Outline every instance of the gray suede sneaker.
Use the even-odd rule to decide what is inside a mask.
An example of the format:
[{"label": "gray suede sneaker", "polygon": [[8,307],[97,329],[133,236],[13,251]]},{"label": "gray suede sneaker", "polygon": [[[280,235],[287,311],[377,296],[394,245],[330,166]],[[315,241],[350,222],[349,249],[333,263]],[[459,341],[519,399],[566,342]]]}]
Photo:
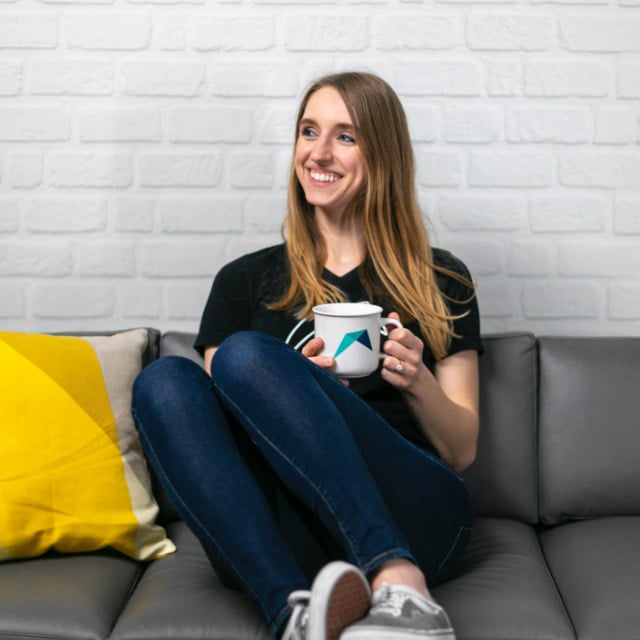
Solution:
[{"label": "gray suede sneaker", "polygon": [[344,629],[363,617],[369,609],[371,594],[369,583],[361,571],[354,566],[343,562],[331,562],[318,573],[313,583],[311,591],[295,591],[290,594],[288,601],[293,610],[282,636],[280,640],[337,640]]},{"label": "gray suede sneaker", "polygon": [[455,640],[455,635],[447,614],[438,604],[426,598],[416,591],[403,585],[394,584],[382,586],[373,596],[369,615],[347,628],[342,634],[339,640],[417,640],[421,638],[440,640]]}]

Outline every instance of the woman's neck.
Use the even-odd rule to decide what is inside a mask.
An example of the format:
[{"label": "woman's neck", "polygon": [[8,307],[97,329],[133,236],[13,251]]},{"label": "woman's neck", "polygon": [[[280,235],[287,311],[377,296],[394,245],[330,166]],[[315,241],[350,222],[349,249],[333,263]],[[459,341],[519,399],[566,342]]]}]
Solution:
[{"label": "woman's neck", "polygon": [[325,267],[337,276],[341,276],[351,271],[362,263],[365,257],[365,248],[364,231],[361,219],[352,216],[348,219],[335,220],[323,215],[317,215],[316,219],[326,247],[327,255]]}]

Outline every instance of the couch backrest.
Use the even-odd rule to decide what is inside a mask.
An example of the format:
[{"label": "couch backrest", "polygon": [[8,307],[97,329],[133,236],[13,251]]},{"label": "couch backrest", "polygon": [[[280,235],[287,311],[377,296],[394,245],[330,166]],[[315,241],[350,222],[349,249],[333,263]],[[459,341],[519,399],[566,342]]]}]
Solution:
[{"label": "couch backrest", "polygon": [[552,524],[565,520],[617,515],[640,515],[640,338],[565,338],[555,337],[539,339],[540,365],[540,405],[539,428],[540,503],[541,519],[546,523]]},{"label": "couch backrest", "polygon": [[535,337],[528,333],[483,336],[484,353],[480,358],[480,429],[477,455],[474,464],[463,474],[473,498],[477,515],[514,518],[529,523],[538,522],[538,497],[536,423],[537,351]]}]

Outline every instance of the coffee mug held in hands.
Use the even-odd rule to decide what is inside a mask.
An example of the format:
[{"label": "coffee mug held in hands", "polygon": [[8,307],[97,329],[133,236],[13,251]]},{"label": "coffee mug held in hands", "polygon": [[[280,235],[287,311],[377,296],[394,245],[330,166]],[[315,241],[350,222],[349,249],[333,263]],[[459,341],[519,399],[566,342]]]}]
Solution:
[{"label": "coffee mug held in hands", "polygon": [[380,334],[383,327],[389,323],[399,327],[404,326],[397,320],[381,316],[383,309],[376,305],[365,303],[329,303],[319,305],[314,307],[315,336],[323,339],[324,345],[320,355],[328,355],[333,357],[337,363],[330,371],[338,377],[347,378],[364,377],[374,372],[384,354],[380,353]]}]

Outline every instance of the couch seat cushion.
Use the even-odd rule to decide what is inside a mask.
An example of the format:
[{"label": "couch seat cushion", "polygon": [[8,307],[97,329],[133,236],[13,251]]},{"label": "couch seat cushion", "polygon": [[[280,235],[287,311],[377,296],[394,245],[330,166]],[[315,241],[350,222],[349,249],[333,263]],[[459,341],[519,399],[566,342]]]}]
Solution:
[{"label": "couch seat cushion", "polygon": [[640,517],[612,517],[595,520],[575,522],[556,527],[544,533],[541,537],[542,546],[554,578],[561,593],[577,635],[578,640],[637,640],[640,632],[640,608],[638,598],[640,590]]},{"label": "couch seat cushion", "polygon": [[38,640],[100,640],[108,636],[137,579],[143,565],[123,555],[108,550],[89,554],[65,555],[50,554],[34,559],[0,563],[0,637],[5,639]]},{"label": "couch seat cushion", "polygon": [[273,640],[255,604],[244,594],[227,588],[218,579],[197,539],[183,522],[177,522],[167,526],[170,538],[176,542],[177,553],[150,563],[113,631],[112,640],[194,640]]},{"label": "couch seat cushion", "polygon": [[444,606],[451,618],[458,640],[567,640],[573,638],[573,632],[544,559],[534,528],[521,522],[498,519],[480,518],[475,524],[470,543],[456,576],[450,581],[434,589],[434,597]]}]

